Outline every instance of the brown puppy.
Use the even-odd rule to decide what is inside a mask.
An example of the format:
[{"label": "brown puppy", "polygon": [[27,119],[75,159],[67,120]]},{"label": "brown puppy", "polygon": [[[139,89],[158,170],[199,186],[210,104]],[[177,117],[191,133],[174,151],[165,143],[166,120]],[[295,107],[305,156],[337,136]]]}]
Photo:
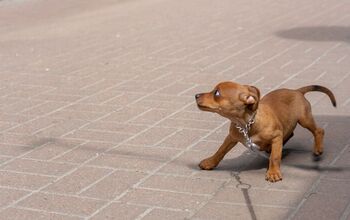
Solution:
[{"label": "brown puppy", "polygon": [[315,155],[321,155],[323,151],[323,142],[324,130],[316,126],[314,119],[311,112],[311,104],[305,99],[304,94],[311,91],[317,91],[322,92],[328,95],[332,102],[333,106],[336,106],[336,101],[332,92],[328,89],[324,87],[315,85],[303,87],[297,90],[283,89],[279,89],[271,92],[265,96],[260,101],[260,92],[255,86],[242,85],[232,82],[224,82],[217,85],[214,90],[208,93],[202,93],[195,96],[199,109],[217,113],[231,120],[231,126],[228,135],[216,153],[212,156],[200,162],[199,167],[205,170],[210,170],[217,166],[226,154],[239,142],[246,144],[246,138],[240,133],[236,127],[237,125],[244,127],[253,117],[255,122],[251,127],[249,131],[249,136],[253,142],[259,146],[261,151],[265,151],[271,153],[269,159],[269,167],[266,174],[266,180],[273,182],[282,180],[282,176],[280,170],[280,165],[282,153],[282,146],[286,142],[293,136],[293,132],[298,122],[303,127],[308,129],[313,134],[315,143],[313,151]]}]

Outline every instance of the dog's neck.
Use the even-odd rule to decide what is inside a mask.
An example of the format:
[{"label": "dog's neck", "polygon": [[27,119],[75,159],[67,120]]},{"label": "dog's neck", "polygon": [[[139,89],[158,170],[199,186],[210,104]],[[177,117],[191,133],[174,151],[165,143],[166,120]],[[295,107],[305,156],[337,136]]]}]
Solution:
[{"label": "dog's neck", "polygon": [[[258,111],[257,110],[252,112],[251,111],[247,112],[244,113],[243,117],[238,118],[236,117],[230,119],[232,123],[236,124],[242,127],[244,127],[250,122],[248,121],[255,120],[256,116]],[[253,124],[252,125],[253,127]]]}]

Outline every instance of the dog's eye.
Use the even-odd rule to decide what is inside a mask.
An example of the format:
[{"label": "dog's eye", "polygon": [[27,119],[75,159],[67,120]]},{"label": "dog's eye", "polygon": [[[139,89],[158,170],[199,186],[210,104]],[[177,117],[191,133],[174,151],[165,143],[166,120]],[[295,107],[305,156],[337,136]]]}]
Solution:
[{"label": "dog's eye", "polygon": [[215,90],[214,95],[214,96],[219,97],[220,96],[220,92],[217,90]]}]

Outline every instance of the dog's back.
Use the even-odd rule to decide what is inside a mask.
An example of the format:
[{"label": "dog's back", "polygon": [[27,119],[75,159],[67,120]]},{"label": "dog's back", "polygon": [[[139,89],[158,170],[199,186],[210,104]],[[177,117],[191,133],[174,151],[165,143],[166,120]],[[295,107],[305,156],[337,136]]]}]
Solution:
[{"label": "dog's back", "polygon": [[304,94],[308,92],[315,91],[323,92],[328,95],[332,102],[333,106],[336,106],[336,101],[333,93],[328,89],[324,87],[320,86],[307,86],[296,90],[288,89],[278,89],[271,92],[266,95],[261,99],[260,104],[260,108],[266,106],[272,111],[275,117],[275,120],[279,121],[284,130],[285,138],[289,138],[288,137],[294,129],[298,122],[306,116],[311,114],[311,105],[309,101],[305,98]]}]

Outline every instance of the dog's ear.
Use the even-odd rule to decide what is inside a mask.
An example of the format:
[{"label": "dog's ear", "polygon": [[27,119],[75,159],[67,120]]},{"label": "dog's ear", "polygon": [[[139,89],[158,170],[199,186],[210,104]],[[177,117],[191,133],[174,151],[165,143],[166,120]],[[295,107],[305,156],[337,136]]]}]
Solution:
[{"label": "dog's ear", "polygon": [[248,89],[248,94],[244,93],[245,94],[241,94],[241,100],[246,104],[248,109],[252,111],[255,111],[257,108],[259,103],[260,97],[260,93],[259,89],[253,86],[246,85],[248,86],[246,86]]}]

